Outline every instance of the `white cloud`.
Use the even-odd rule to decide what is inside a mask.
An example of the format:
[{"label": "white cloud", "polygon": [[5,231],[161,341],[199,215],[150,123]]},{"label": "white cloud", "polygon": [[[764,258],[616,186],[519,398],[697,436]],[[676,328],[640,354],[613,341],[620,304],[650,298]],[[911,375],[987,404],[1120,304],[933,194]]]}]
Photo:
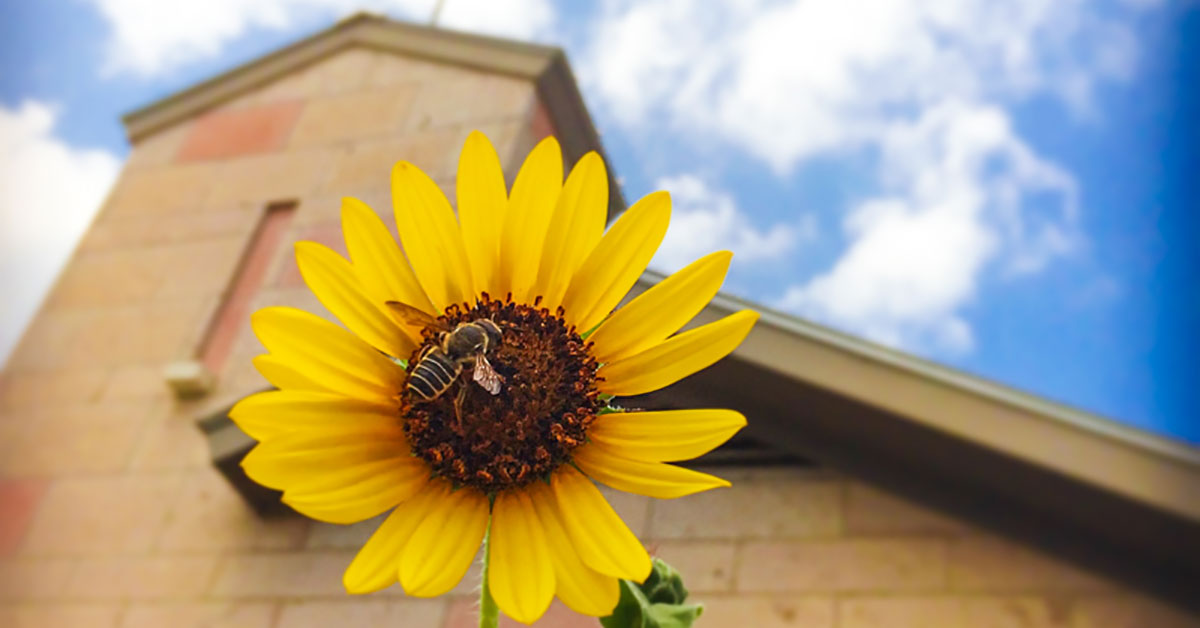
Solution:
[{"label": "white cloud", "polygon": [[[107,45],[106,70],[111,73],[129,73],[146,77],[157,76],[194,62],[215,57],[231,42],[256,29],[279,31],[293,28],[299,24],[345,16],[357,11],[373,11],[419,22],[427,22],[433,14],[435,0],[210,0],[199,2],[167,2],[160,0],[91,0],[109,23],[111,32]],[[523,39],[533,38],[546,32],[555,18],[549,0],[445,0],[439,21],[441,27]]]},{"label": "white cloud", "polygon": [[446,28],[524,40],[542,39],[549,34],[555,20],[555,12],[550,0],[446,0],[438,23]]},{"label": "white cloud", "polygon": [[689,174],[658,179],[654,189],[668,190],[672,198],[672,220],[665,238],[651,263],[651,267],[662,272],[672,272],[715,250],[731,250],[739,264],[779,260],[792,251],[799,241],[813,239],[816,235],[815,217],[810,214],[801,215],[796,226],[785,224],[775,224],[763,231],[755,227],[739,209],[730,195],[722,191],[710,188],[700,177]]},{"label": "white cloud", "polygon": [[1098,18],[1091,3],[1080,0],[867,0],[853,3],[829,0],[701,4],[687,0],[645,0],[637,2],[609,2],[584,53],[581,74],[590,92],[622,122],[633,125],[666,123],[697,138],[719,137],[766,161],[779,172],[786,172],[800,160],[825,151],[857,147],[877,141],[893,120],[950,98],[969,100],[1022,98],[1037,92],[1052,92],[1081,113],[1088,108],[1095,81],[1128,76],[1135,61],[1135,45],[1129,30],[1119,20]]},{"label": "white cloud", "polygon": [[[850,245],[832,268],[803,284],[790,287],[779,303],[781,307],[848,328],[886,344],[960,352],[971,349],[972,333],[959,311],[974,298],[978,279],[986,266],[998,261],[1008,273],[1034,272],[1056,256],[1071,252],[1079,237],[1076,226],[1077,192],[1075,182],[1058,167],[1036,157],[1014,133],[1006,115],[997,108],[946,102],[931,109],[915,123],[893,127],[883,141],[882,176],[889,193],[852,208],[843,226]],[[1040,197],[1040,214],[1022,209],[1031,197]]]},{"label": "white cloud", "polygon": [[778,305],[897,346],[957,352],[969,350],[975,341],[965,313],[987,271],[1008,278],[1038,272],[1054,259],[1070,254],[1079,244],[1077,185],[1070,174],[1036,153],[1013,128],[1006,107],[1039,96],[1051,96],[1079,121],[1095,120],[1095,86],[1131,77],[1137,62],[1137,44],[1121,12],[1140,9],[1111,7],[1106,16],[1087,0],[867,0],[847,4],[838,0],[755,0],[739,3],[702,3],[685,0],[608,1],[582,58],[581,76],[590,97],[616,122],[639,134],[666,128],[680,139],[654,144],[737,150],[762,162],[782,177],[813,158],[840,164],[876,192],[844,209],[843,228],[849,245],[827,270],[806,281],[795,277]]},{"label": "white cloud", "polygon": [[119,158],[103,150],[81,149],[70,146],[52,134],[58,114],[53,106],[36,101],[27,101],[15,109],[0,108],[0,291],[4,296],[4,307],[0,309],[0,364],[5,360],[58,272],[89,223],[116,177],[119,167]]}]

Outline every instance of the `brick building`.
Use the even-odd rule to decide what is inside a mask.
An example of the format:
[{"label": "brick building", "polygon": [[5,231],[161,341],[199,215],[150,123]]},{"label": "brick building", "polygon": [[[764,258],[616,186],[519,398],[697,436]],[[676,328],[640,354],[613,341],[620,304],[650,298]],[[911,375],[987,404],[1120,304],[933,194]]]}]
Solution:
[{"label": "brick building", "polygon": [[[478,127],[494,141],[511,178],[527,151],[546,133],[558,135],[570,162],[600,145],[564,57],[555,49],[445,32],[360,15],[303,41],[128,115],[125,121],[134,148],[113,191],[0,377],[0,626],[473,626],[474,574],[449,598],[407,599],[398,588],[364,598],[344,595],[340,575],[376,524],[336,527],[273,511],[271,497],[242,482],[235,464],[248,442],[223,416],[234,400],[266,387],[249,362],[261,349],[247,327],[250,310],[283,303],[326,314],[299,279],[289,243],[305,238],[342,250],[338,199],[356,195],[390,219],[389,167],[398,159],[409,159],[452,192],[457,155],[468,132]],[[608,492],[625,521],[655,552],[682,569],[696,598],[709,606],[700,626],[1129,628],[1195,626],[1200,595],[1200,455],[1191,449],[770,312],[731,359],[638,404],[657,408],[681,404],[739,408],[751,419],[744,436],[702,461],[734,481],[734,487],[667,502]],[[539,626],[594,626],[556,604]],[[721,296],[699,318],[703,323],[739,305]],[[165,381],[169,379],[195,394],[181,396]],[[614,192],[611,215],[625,208]]]}]

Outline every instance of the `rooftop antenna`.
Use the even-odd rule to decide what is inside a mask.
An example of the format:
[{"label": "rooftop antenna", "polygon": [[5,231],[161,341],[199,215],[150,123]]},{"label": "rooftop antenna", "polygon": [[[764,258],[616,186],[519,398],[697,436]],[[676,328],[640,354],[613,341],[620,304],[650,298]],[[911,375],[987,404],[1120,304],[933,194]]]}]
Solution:
[{"label": "rooftop antenna", "polygon": [[436,0],[429,23],[430,27],[436,28],[443,8],[446,0]]}]

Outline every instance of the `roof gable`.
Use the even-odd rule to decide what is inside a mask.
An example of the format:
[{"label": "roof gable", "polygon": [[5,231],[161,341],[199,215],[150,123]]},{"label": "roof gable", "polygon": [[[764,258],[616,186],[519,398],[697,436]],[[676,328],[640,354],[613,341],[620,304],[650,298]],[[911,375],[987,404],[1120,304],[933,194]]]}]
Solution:
[{"label": "roof gable", "polygon": [[537,80],[557,61],[563,61],[560,49],[429,28],[392,21],[367,14],[357,14],[328,29],[126,114],[121,118],[133,142],[157,130],[193,116],[286,77],[349,48],[364,47],[435,62]]},{"label": "roof gable", "polygon": [[[528,80],[535,84],[540,104],[568,162],[573,163],[589,151],[604,151],[564,53],[557,48],[398,22],[370,14],[360,13],[341,21],[336,25],[269,54],[128,113],[122,119],[130,141],[135,143],[159,131],[227,104],[254,91],[285,82],[290,76],[352,48],[363,48],[449,66],[453,66]],[[624,211],[625,202],[611,167],[608,173],[610,188],[609,219]]]}]

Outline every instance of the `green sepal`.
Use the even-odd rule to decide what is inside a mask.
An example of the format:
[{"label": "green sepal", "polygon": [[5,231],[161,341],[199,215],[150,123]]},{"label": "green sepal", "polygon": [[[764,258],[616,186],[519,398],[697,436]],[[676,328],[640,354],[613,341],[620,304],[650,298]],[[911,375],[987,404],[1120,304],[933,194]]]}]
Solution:
[{"label": "green sepal", "polygon": [[661,559],[654,558],[652,573],[642,585],[626,580],[621,580],[621,594],[619,602],[611,615],[599,619],[604,628],[690,628],[703,611],[702,604],[685,604],[688,592],[679,573]]},{"label": "green sepal", "polygon": [[593,333],[602,325],[604,321],[600,321],[602,322],[598,323],[590,329],[580,334],[581,340],[586,340]]}]

